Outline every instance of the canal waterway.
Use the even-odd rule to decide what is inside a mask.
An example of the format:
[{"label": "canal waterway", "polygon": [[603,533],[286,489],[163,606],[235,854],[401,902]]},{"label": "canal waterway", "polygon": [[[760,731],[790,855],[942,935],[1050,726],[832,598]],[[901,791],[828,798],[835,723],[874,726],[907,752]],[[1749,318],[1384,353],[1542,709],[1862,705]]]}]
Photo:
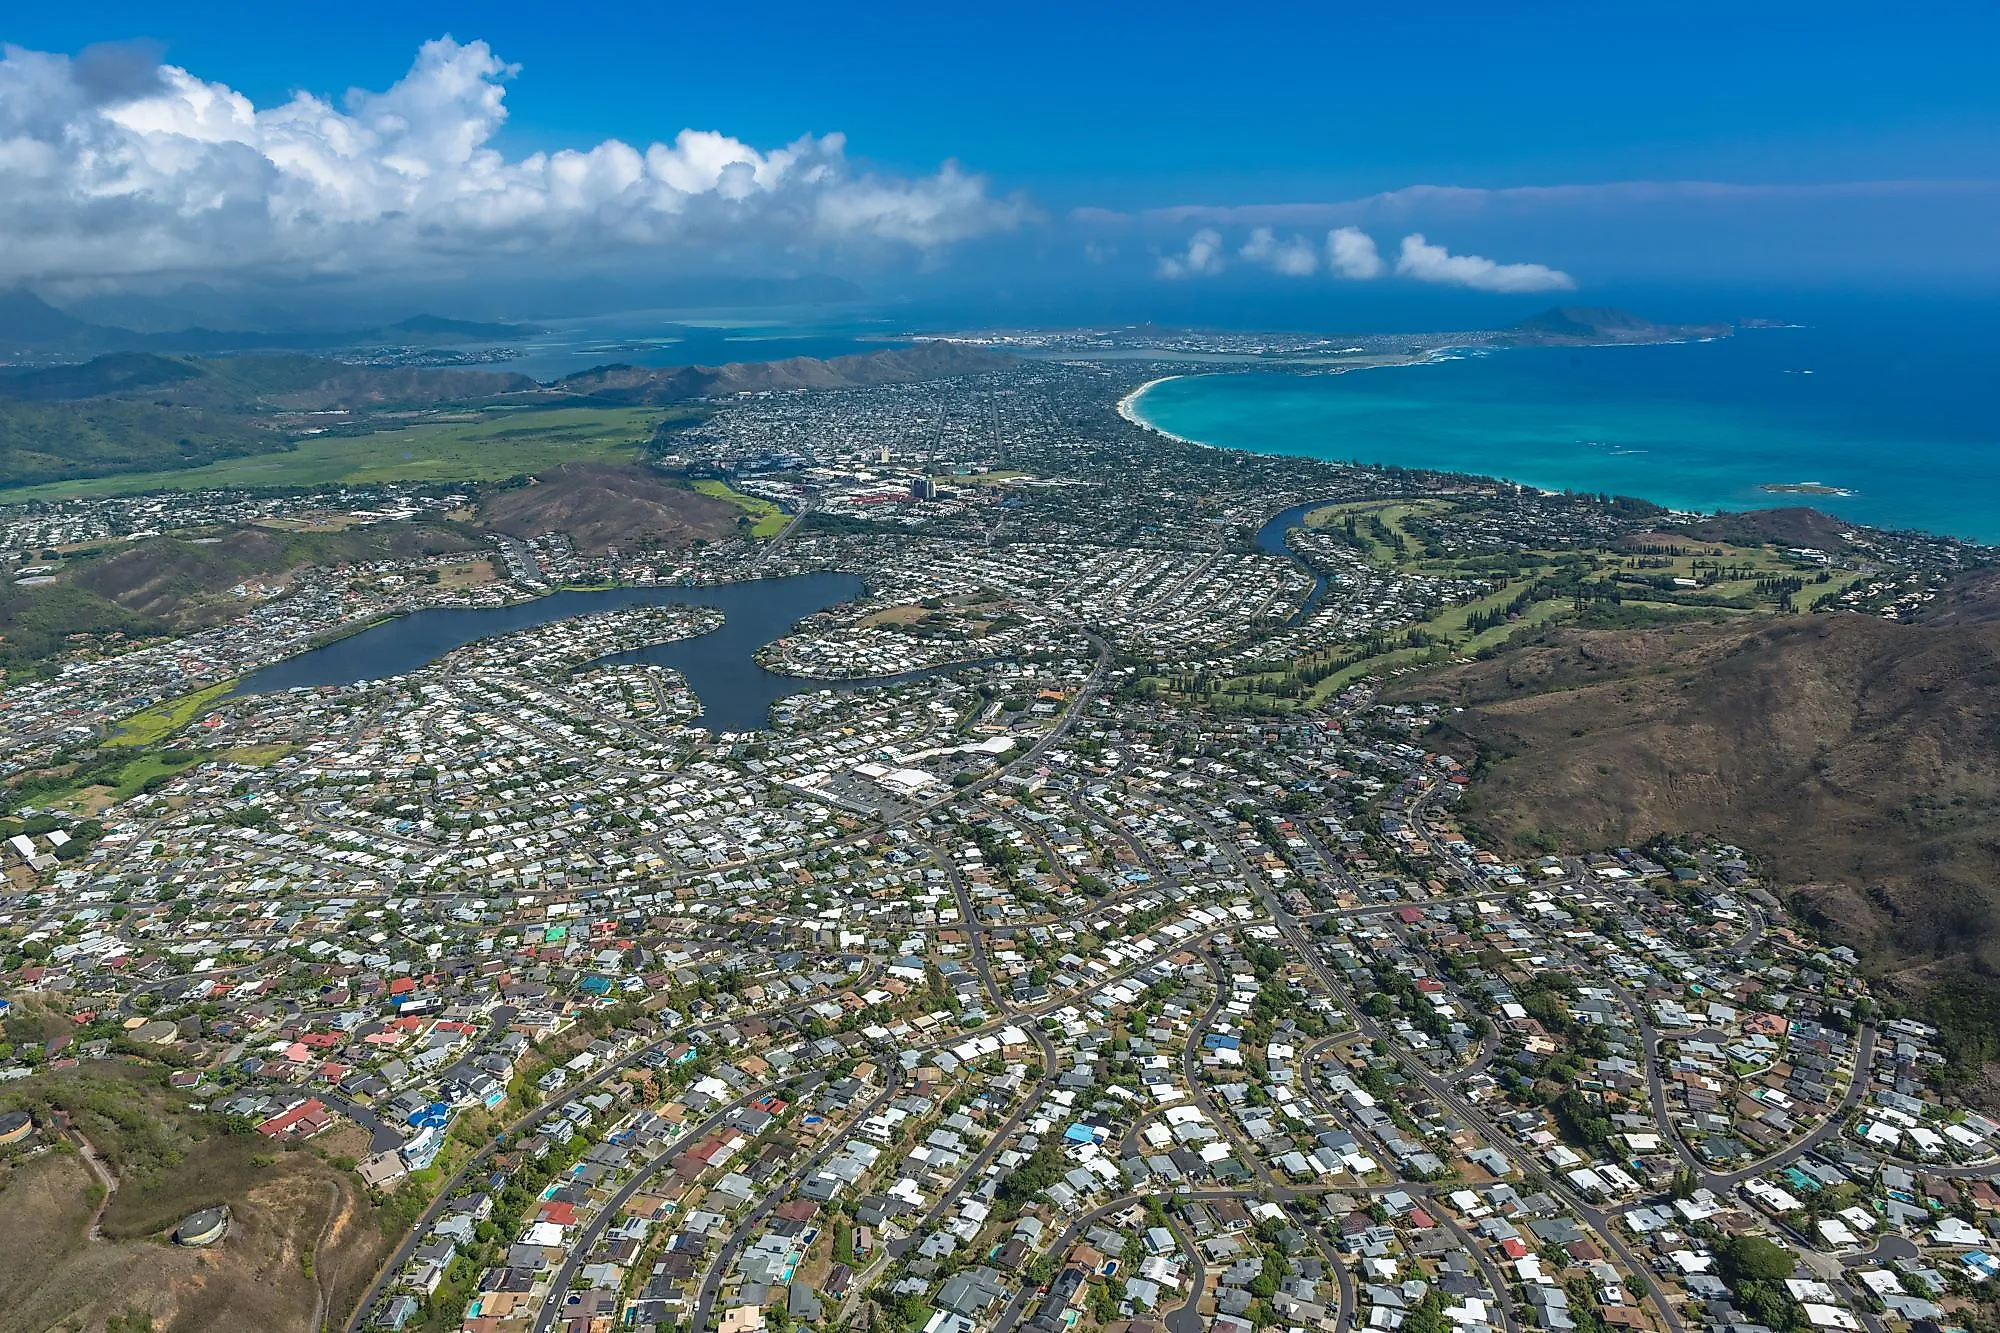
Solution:
[{"label": "canal waterway", "polygon": [[1313,510],[1336,502],[1327,500],[1315,500],[1292,506],[1275,514],[1262,525],[1256,535],[1256,546],[1263,553],[1292,559],[1314,577],[1313,587],[1299,610],[1288,623],[1295,625],[1301,623],[1318,605],[1328,585],[1327,576],[1303,560],[1290,547],[1287,541],[1290,531],[1304,526],[1305,516]]}]

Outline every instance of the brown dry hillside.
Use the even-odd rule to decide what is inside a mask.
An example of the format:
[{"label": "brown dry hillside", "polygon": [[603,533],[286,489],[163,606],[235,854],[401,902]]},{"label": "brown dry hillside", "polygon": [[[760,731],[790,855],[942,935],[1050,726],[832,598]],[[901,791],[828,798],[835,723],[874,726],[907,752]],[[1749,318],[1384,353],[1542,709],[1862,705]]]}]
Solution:
[{"label": "brown dry hillside", "polygon": [[181,623],[231,613],[242,606],[227,591],[245,579],[280,575],[309,564],[400,559],[476,549],[483,544],[477,535],[449,525],[390,522],[336,532],[276,531],[255,526],[231,527],[204,538],[160,537],[147,539],[82,564],[64,577],[67,582],[140,615]]},{"label": "brown dry hillside", "polygon": [[555,532],[565,533],[580,552],[599,553],[611,545],[653,544],[684,546],[697,539],[718,540],[732,535],[744,510],[672,483],[646,467],[574,463],[540,475],[530,485],[492,492],[480,506],[479,519],[484,526],[516,536],[529,537]]},{"label": "brown dry hillside", "polygon": [[272,405],[299,410],[360,409],[482,403],[539,392],[540,385],[523,374],[443,369],[394,368],[339,368],[313,386],[266,398]]},{"label": "brown dry hillside", "polygon": [[1828,551],[1844,551],[1851,545],[1848,534],[1854,531],[1853,525],[1810,507],[1789,506],[1759,510],[1720,513],[1685,526],[1684,531],[1700,539],[1744,545],[1758,545],[1769,542]]},{"label": "brown dry hillside", "polygon": [[1663,832],[1712,831],[1756,852],[1781,889],[1798,889],[1835,934],[1861,948],[1912,991],[1966,963],[2000,974],[2000,625],[1909,626],[1843,614],[1627,632],[1564,631],[1490,661],[1448,669],[1404,693],[1440,697],[1466,706],[1445,724],[1477,745],[1484,763],[1466,807],[1472,824],[1502,842],[1531,831],[1555,834],[1576,847],[1616,846]]},{"label": "brown dry hillside", "polygon": [[1929,624],[1968,626],[2000,622],[2000,568],[1988,568],[1971,571],[1958,577],[1945,587],[1924,618]]},{"label": "brown dry hillside", "polygon": [[[256,1134],[221,1134],[218,1118],[194,1114],[164,1086],[164,1071],[133,1064],[87,1062],[75,1070],[46,1072],[8,1086],[0,1100],[36,1115],[37,1146],[0,1156],[0,1211],[9,1221],[9,1244],[0,1245],[0,1333],[37,1333],[51,1329],[104,1330],[111,1319],[168,1333],[314,1333],[352,1308],[400,1232],[349,1171],[330,1158],[367,1150],[367,1134],[349,1125],[307,1146],[287,1149]],[[220,1243],[198,1250],[171,1245],[166,1238],[180,1217],[220,1203],[230,1208],[230,1229]],[[118,1182],[93,1230],[102,1192],[78,1144],[85,1141]],[[69,1113],[81,1140],[54,1130],[56,1109]]]}]

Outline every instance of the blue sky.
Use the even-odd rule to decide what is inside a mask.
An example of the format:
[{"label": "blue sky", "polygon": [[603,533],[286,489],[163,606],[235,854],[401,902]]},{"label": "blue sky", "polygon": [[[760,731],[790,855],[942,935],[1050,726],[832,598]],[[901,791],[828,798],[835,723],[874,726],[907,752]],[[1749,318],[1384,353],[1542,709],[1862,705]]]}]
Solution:
[{"label": "blue sky", "polygon": [[[819,174],[848,182],[834,204],[806,199],[795,171],[785,197],[690,230],[590,216],[641,264],[897,273],[914,281],[1004,273],[1011,282],[1089,272],[1110,280],[1251,282],[1336,274],[1330,232],[1353,226],[1376,245],[1386,278],[1525,290],[1536,265],[1582,290],[1633,282],[1990,284],[2000,272],[1990,244],[2000,177],[2000,7],[1988,5],[1331,5],[697,6],[360,3],[290,7],[221,3],[166,8],[115,2],[16,8],[0,38],[30,52],[74,53],[93,43],[151,39],[166,62],[268,110],[305,89],[339,109],[346,89],[386,90],[407,74],[421,45],[444,34],[491,48],[505,113],[482,122],[482,144],[507,161],[617,140],[641,150],[686,128],[713,130],[761,155],[813,134]],[[286,238],[235,249],[318,269],[353,268],[362,249],[351,226],[342,240]],[[49,248],[31,279],[95,281],[108,261],[84,247]],[[445,262],[474,266],[481,246],[517,254],[529,244],[518,231],[503,245],[486,217]],[[186,236],[156,246],[159,272],[194,273],[208,260]],[[1406,264],[1411,233],[1451,262]],[[1470,254],[1496,261],[1482,276],[1458,262]],[[950,159],[979,190],[937,172]],[[383,253],[414,253],[409,237],[393,237]]]}]

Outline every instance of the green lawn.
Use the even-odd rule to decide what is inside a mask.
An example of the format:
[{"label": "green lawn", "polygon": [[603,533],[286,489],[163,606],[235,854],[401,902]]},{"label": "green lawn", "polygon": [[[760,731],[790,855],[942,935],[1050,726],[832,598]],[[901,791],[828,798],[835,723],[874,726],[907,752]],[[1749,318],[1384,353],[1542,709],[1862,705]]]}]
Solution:
[{"label": "green lawn", "polygon": [[115,751],[105,762],[91,765],[76,777],[50,786],[36,786],[27,799],[40,806],[82,808],[85,802],[95,799],[104,803],[122,802],[136,796],[153,780],[173,774],[211,757],[208,752],[199,750],[160,750],[141,748],[131,750],[131,757],[120,759]]},{"label": "green lawn", "polygon": [[739,492],[720,480],[699,480],[693,483],[694,489],[702,494],[726,501],[744,510],[752,517],[751,536],[760,540],[774,537],[784,529],[791,518],[773,502]]},{"label": "green lawn", "polygon": [[321,436],[301,441],[290,451],[222,460],[196,468],[80,479],[0,492],[0,500],[11,503],[168,490],[308,487],[327,484],[367,484],[397,481],[490,481],[539,472],[570,461],[624,461],[638,458],[654,427],[675,409],[615,408],[561,408],[557,409],[504,409],[453,415],[453,419],[352,436]]},{"label": "green lawn", "polygon": [[[1532,604],[1519,619],[1466,638],[1470,619],[1475,613],[1497,611],[1510,603],[1528,581],[1515,580],[1475,601],[1451,605],[1413,626],[1450,643],[1449,654],[1459,657],[1500,642],[1521,628],[1541,625],[1570,608],[1568,600],[1559,598]],[[1351,664],[1317,682],[1301,698],[1266,698],[1262,705],[1278,711],[1318,707],[1355,680],[1432,658],[1435,647],[1398,647]],[[1284,672],[1264,672],[1223,682],[1218,693],[1227,703],[1246,704],[1252,700],[1251,681],[1277,682],[1284,678]]]},{"label": "green lawn", "polygon": [[116,725],[106,741],[108,746],[129,747],[156,744],[185,727],[209,704],[229,691],[236,684],[233,678],[197,692],[161,702],[128,717]]},{"label": "green lawn", "polygon": [[121,802],[138,795],[145,786],[156,778],[173,774],[203,761],[210,756],[201,752],[174,751],[170,752],[148,752],[126,764],[118,775],[118,779],[112,790],[114,800]]},{"label": "green lawn", "polygon": [[[1354,681],[1425,660],[1431,650],[1405,647],[1355,663],[1319,682],[1300,706],[1317,706]],[[1531,604],[1518,619],[1494,627],[1462,641],[1454,637],[1452,653],[1461,658],[1502,642],[1520,629],[1537,627],[1568,611],[1571,604],[1564,598]],[[1422,629],[1462,635],[1472,611],[1504,605],[1513,598],[1512,584],[1509,590],[1475,603],[1455,607],[1437,620],[1422,622]]]}]

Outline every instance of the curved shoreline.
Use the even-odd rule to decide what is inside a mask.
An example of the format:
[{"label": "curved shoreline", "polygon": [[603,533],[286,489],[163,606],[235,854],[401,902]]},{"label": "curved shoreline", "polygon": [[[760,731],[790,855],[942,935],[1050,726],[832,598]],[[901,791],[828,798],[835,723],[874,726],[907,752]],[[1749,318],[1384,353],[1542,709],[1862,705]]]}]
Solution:
[{"label": "curved shoreline", "polygon": [[[1119,416],[1135,426],[1161,437],[1190,447],[1262,456],[1299,458],[1329,464],[1336,461],[1311,454],[1282,451],[1271,452],[1203,441],[1175,434],[1145,418],[1138,410],[1138,400],[1153,387],[1174,379],[1207,377],[1176,374],[1157,378],[1138,386],[1117,401],[1116,410]],[[1447,467],[1413,467],[1417,470],[1483,482],[1498,482],[1550,496],[1561,495],[1562,491],[1501,476],[1484,476]],[[1420,358],[1376,366],[1347,368],[1360,369],[1432,364],[1443,358],[1437,354],[1450,349],[1433,349]],[[1732,511],[1726,508],[1706,509],[1685,509],[1669,505],[1660,505],[1665,513],[1711,517]],[[1410,468],[1414,466],[1362,462],[1363,467],[1377,468],[1395,466]],[[1853,491],[1840,491],[1838,498],[1852,497]]]},{"label": "curved shoreline", "polygon": [[1121,418],[1138,427],[1179,443],[1199,447],[1214,447],[1203,442],[1176,435],[1157,426],[1140,414],[1137,406],[1139,399],[1156,386],[1173,380],[1188,377],[1179,373],[1152,379],[1138,386],[1118,400],[1115,410]]},{"label": "curved shoreline", "polygon": [[[1154,387],[1173,379],[1218,377],[1207,375],[1176,374],[1158,377],[1141,384],[1118,400],[1115,408],[1121,418],[1150,433],[1190,447],[1271,457],[1291,457],[1332,464],[1335,460],[1310,453],[1281,449],[1272,451],[1209,442],[1176,434],[1146,418],[1140,410],[1139,400]],[[1507,484],[1550,496],[1562,494],[1561,490],[1504,476],[1491,476],[1462,471],[1456,468],[1406,464],[1373,463],[1362,466],[1375,467],[1398,466],[1450,476]],[[1459,349],[1456,345],[1426,349],[1422,354],[1405,359],[1344,368],[1318,374],[1340,374],[1358,370],[1429,365],[1460,358],[1446,355]],[[1660,504],[1668,514],[1686,514],[1707,517],[1738,511],[1729,505],[1699,508]],[[1855,492],[1842,488],[1833,493],[1814,492],[1812,499],[1850,499]],[[1768,484],[1759,488],[1775,495]],[[1246,373],[1238,371],[1221,375]]]},{"label": "curved shoreline", "polygon": [[1300,370],[1295,367],[1280,366],[1241,368],[1219,371],[1179,373],[1157,377],[1141,384],[1119,399],[1115,408],[1119,416],[1131,424],[1172,441],[1194,447],[1232,450],[1234,446],[1220,445],[1175,434],[1144,417],[1139,410],[1139,400],[1154,387],[1173,380],[1221,375],[1290,370],[1301,375],[1337,375],[1372,369],[1400,368],[1433,364],[1441,360],[1456,360],[1446,353],[1474,350],[1461,343],[1424,349],[1421,353],[1398,358],[1357,364],[1340,364]]}]

